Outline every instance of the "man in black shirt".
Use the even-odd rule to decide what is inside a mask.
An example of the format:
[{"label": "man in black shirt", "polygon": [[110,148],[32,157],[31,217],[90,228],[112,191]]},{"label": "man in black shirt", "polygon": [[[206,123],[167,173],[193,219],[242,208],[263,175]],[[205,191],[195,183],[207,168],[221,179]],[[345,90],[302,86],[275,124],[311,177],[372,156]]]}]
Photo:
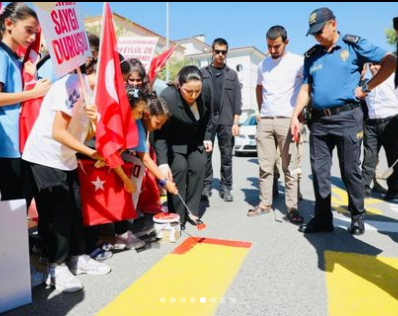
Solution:
[{"label": "man in black shirt", "polygon": [[[216,134],[221,155],[221,172],[220,195],[227,203],[233,201],[232,191],[232,169],[233,137],[239,134],[239,128],[238,124],[242,106],[241,97],[241,90],[239,80],[236,72],[228,67],[225,63],[228,51],[228,44],[226,39],[218,38],[213,41],[212,47],[213,57],[213,63],[201,69],[203,76],[203,93],[205,102],[211,102],[213,113],[213,125],[212,142],[214,143]],[[204,186],[202,196],[210,197],[211,193],[213,180],[212,157],[212,152],[208,152],[208,158]]]}]

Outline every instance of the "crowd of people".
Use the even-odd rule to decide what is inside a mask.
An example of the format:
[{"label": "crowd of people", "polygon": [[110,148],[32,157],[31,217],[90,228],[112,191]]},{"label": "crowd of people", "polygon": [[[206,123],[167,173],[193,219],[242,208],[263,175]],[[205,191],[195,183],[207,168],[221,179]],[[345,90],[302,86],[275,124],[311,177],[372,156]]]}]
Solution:
[{"label": "crowd of people", "polygon": [[[280,155],[285,182],[286,217],[304,233],[331,232],[333,227],[331,204],[331,166],[333,149],[337,147],[342,180],[347,188],[351,218],[350,234],[364,234],[365,198],[371,197],[371,183],[374,179],[381,145],[385,150],[389,167],[398,160],[398,99],[393,74],[396,64],[395,56],[356,35],[341,35],[337,29],[337,19],[329,8],[321,8],[310,13],[308,33],[319,43],[300,56],[286,50],[290,40],[284,26],[272,26],[265,35],[269,54],[258,66],[256,94],[258,107],[256,138],[259,164],[259,203],[246,213],[251,218],[272,211],[275,194],[275,166]],[[48,58],[44,55],[35,89],[24,91],[21,70],[35,74],[35,66],[30,61],[22,65],[18,51],[19,47],[28,47],[35,39],[39,24],[36,13],[22,2],[12,2],[4,8],[0,17],[0,192],[2,201],[25,198],[28,207],[34,197],[39,216],[38,233],[42,241],[42,256],[48,267],[48,279],[32,268],[32,285],[47,283],[62,292],[76,292],[84,287],[77,274],[105,275],[112,269],[101,261],[113,255],[99,239],[97,227],[84,227],[78,175],[78,159],[91,159],[99,169],[108,162],[88,139],[94,138],[98,116],[96,104],[84,104],[84,94],[92,95],[96,84],[99,39],[91,33],[88,37],[93,55],[81,68],[85,78],[82,86],[77,74],[71,73],[55,81]],[[167,192],[168,211],[179,214],[182,231],[188,222],[196,226],[200,221],[199,207],[202,199],[211,199],[213,185],[212,153],[216,135],[221,155],[220,197],[226,202],[233,202],[233,138],[238,135],[242,103],[240,83],[236,72],[227,66],[228,41],[218,37],[212,43],[212,63],[205,67],[185,66],[179,71],[175,80],[157,96],[142,64],[138,59],[119,58],[132,118],[136,123],[138,134],[138,146],[121,150],[119,165],[112,168],[123,184],[124,190],[131,194],[138,190],[137,185],[121,166],[135,155]],[[302,143],[300,136],[304,123],[310,128],[310,152],[315,198],[315,216],[304,225],[299,205],[300,160]],[[19,117],[21,102],[44,97],[38,117],[21,153],[19,143]],[[128,249],[145,247],[145,243],[134,235],[130,219],[114,223],[116,243]],[[386,201],[398,198],[398,164],[387,181]],[[373,77],[361,81],[361,74],[367,64]],[[360,162],[362,139],[364,144],[364,161]],[[398,24],[394,19],[394,26],[398,33]]]}]

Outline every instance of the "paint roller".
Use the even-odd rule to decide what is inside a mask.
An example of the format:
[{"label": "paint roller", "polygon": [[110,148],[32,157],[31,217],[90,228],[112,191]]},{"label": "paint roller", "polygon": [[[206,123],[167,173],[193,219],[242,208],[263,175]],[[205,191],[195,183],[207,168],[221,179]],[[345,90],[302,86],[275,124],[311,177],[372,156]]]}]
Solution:
[{"label": "paint roller", "polygon": [[186,208],[189,218],[194,222],[198,230],[203,230],[207,227],[206,224],[201,221],[198,217],[193,214],[179,193],[177,193],[178,196],[183,204]]}]

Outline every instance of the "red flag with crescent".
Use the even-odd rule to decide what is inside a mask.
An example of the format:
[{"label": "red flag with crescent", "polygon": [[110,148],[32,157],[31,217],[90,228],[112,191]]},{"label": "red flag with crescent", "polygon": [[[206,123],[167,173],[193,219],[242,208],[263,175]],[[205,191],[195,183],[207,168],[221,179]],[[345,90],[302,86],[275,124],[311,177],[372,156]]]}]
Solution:
[{"label": "red flag with crescent", "polygon": [[119,54],[117,50],[117,43],[109,3],[105,1],[104,5],[100,43],[99,56],[97,71],[97,79],[95,97],[95,104],[98,106],[99,118],[96,131],[96,148],[103,156],[111,168],[121,166],[123,162],[119,154],[122,149],[135,147],[138,143],[138,136],[137,127],[134,120],[131,116],[131,112],[125,89],[124,82],[121,71]]}]

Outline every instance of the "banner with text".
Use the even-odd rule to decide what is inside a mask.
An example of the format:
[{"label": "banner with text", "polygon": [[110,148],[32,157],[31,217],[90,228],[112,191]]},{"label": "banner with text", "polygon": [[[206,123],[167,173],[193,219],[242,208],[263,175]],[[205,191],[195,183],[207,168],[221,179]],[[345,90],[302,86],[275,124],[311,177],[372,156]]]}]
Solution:
[{"label": "banner with text", "polygon": [[125,59],[136,58],[140,60],[144,66],[147,72],[158,42],[158,37],[119,37],[117,45],[119,54],[122,54]]},{"label": "banner with text", "polygon": [[81,65],[85,63],[87,57],[91,57],[91,52],[83,19],[78,9],[77,2],[62,2],[42,3],[34,2],[47,47],[51,56],[57,78],[62,76],[77,68]]}]

